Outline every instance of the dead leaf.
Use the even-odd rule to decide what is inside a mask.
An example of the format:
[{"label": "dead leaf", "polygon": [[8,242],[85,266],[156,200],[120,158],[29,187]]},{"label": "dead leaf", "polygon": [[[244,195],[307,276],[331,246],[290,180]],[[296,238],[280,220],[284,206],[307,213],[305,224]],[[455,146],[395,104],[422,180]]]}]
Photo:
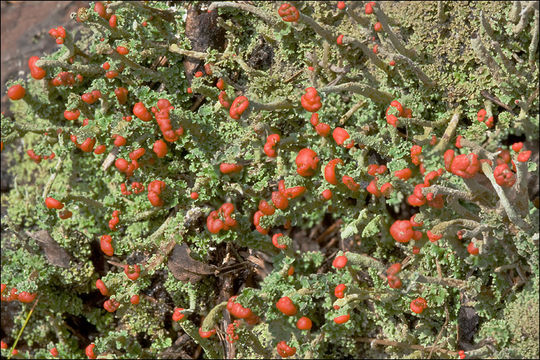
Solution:
[{"label": "dead leaf", "polygon": [[33,234],[28,233],[32,238],[36,240],[43,251],[46,257],[48,262],[52,265],[64,268],[69,268],[70,264],[71,256],[67,253],[65,249],[60,246],[49,234],[46,230],[41,230]]},{"label": "dead leaf", "polygon": [[215,266],[208,265],[202,262],[193,259],[190,255],[190,249],[184,242],[183,244],[175,246],[167,264],[169,269],[175,278],[181,281],[188,281],[193,283],[201,280],[204,275],[214,275],[216,270]]}]

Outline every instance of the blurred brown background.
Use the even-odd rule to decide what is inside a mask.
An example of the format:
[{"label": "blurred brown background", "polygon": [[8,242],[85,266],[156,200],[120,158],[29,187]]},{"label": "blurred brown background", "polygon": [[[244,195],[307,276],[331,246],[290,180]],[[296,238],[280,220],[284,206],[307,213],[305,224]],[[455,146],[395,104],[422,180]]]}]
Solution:
[{"label": "blurred brown background", "polygon": [[50,53],[59,48],[54,39],[48,35],[49,29],[62,25],[69,31],[74,29],[78,25],[75,21],[70,19],[69,14],[84,6],[88,7],[88,1],[1,1],[1,95],[1,108],[7,115],[9,105],[6,93],[7,89],[4,83],[9,79],[24,77],[19,74],[20,71],[28,72],[27,60],[31,56],[40,56],[45,53]]}]

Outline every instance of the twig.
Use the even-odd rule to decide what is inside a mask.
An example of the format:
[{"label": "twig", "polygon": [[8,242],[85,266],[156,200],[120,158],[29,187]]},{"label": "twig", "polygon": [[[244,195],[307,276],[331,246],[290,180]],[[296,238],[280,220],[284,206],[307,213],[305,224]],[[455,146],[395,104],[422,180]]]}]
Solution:
[{"label": "twig", "polygon": [[479,93],[487,99],[491,101],[497,105],[502,107],[513,115],[515,116],[516,115],[513,111],[509,106],[501,102],[500,99],[495,96],[491,94],[487,91],[485,90],[483,90]]},{"label": "twig", "polygon": [[13,344],[10,352],[8,356],[8,359],[12,359],[11,358],[14,354],[13,355],[13,350],[15,349],[18,342],[30,318],[35,308],[38,303],[40,296],[40,294],[36,300],[35,300],[33,305],[24,322]]},{"label": "twig", "polygon": [[54,172],[50,175],[49,179],[44,188],[42,196],[44,200],[47,196],[55,180],[58,173],[59,172],[63,162],[63,158],[59,156]]},{"label": "twig", "polygon": [[251,13],[255,15],[260,18],[271,26],[274,27],[279,24],[279,20],[274,16],[272,16],[264,11],[254,6],[244,3],[239,3],[229,2],[223,1],[225,2],[214,2],[208,7],[208,11],[210,12],[218,8],[232,8],[237,9]]},{"label": "twig", "polygon": [[389,39],[396,50],[401,54],[411,59],[416,59],[417,55],[415,51],[411,49],[407,49],[398,37],[392,30],[389,24],[389,19],[380,7],[378,3],[377,6],[372,7],[377,18],[381,24],[385,33],[386,33]]},{"label": "twig", "polygon": [[312,18],[301,13],[300,14],[300,21],[304,22],[307,25],[312,28],[313,31],[315,32],[329,43],[333,43],[335,41],[336,37],[328,30],[319,24],[313,19]]},{"label": "twig", "polygon": [[339,119],[339,123],[340,125],[344,125],[347,121],[355,112],[361,108],[366,104],[365,101],[361,100],[355,104]]},{"label": "twig", "polygon": [[460,108],[457,108],[454,113],[441,139],[434,149],[435,151],[440,152],[445,151],[450,140],[454,136],[459,120],[460,114],[461,116],[461,112]]},{"label": "twig", "polygon": [[447,325],[449,321],[449,313],[447,304],[445,302],[445,314],[446,316],[445,321],[439,332],[427,358],[430,359],[435,349],[436,344],[438,343],[442,335],[443,330],[444,330]]},{"label": "twig", "polygon": [[454,356],[458,355],[458,352],[436,347],[424,347],[420,345],[416,345],[408,343],[392,341],[391,340],[371,338],[364,338],[356,338],[357,341],[377,345],[392,346],[397,347],[408,348],[416,350],[427,351],[433,349],[434,351],[449,355]]},{"label": "twig", "polygon": [[534,26],[532,29],[532,35],[531,42],[529,46],[529,55],[528,59],[531,66],[535,65],[535,59],[538,47],[539,38],[540,24],[540,14],[538,9],[535,9],[535,15]]},{"label": "twig", "polygon": [[425,197],[428,193],[433,193],[435,196],[439,194],[460,198],[465,200],[472,201],[475,199],[475,195],[472,193],[454,189],[450,188],[440,185],[431,185],[431,186],[423,188],[422,191]]},{"label": "twig", "polygon": [[513,4],[509,15],[509,19],[512,23],[516,24],[519,22],[521,9],[521,1],[517,0],[518,1],[513,1]]},{"label": "twig", "polygon": [[85,203],[85,204],[89,206],[94,207],[99,210],[101,211],[106,208],[105,207],[102,203],[93,199],[84,196],[69,194],[71,195],[67,195],[64,199],[65,201],[72,200]]},{"label": "twig", "polygon": [[354,92],[371,99],[375,102],[380,104],[387,105],[392,101],[394,97],[390,94],[376,89],[364,84],[360,83],[345,83],[340,85],[332,86],[327,86],[319,90],[321,92],[343,92],[350,91]]},{"label": "twig", "polygon": [[523,31],[527,24],[530,15],[533,10],[538,10],[538,4],[534,1],[529,1],[528,5],[526,7],[521,13],[521,17],[518,23],[514,28],[513,33],[514,31],[514,35],[519,35],[520,32]]}]

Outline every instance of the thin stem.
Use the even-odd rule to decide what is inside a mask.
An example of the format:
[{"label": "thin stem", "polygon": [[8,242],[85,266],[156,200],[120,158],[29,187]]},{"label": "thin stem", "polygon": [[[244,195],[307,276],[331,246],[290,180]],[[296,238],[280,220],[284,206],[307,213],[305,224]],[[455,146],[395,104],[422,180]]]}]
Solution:
[{"label": "thin stem", "polygon": [[399,60],[403,63],[404,62],[409,65],[410,68],[415,72],[419,79],[423,82],[425,86],[429,88],[433,87],[437,85],[437,83],[433,80],[420,69],[409,57],[399,54],[394,54],[393,57]]},{"label": "thin stem", "polygon": [[520,15],[521,9],[521,1],[517,0],[518,1],[513,1],[513,4],[509,15],[509,19],[513,24],[517,24],[519,22],[520,18],[519,13]]},{"label": "thin stem", "polygon": [[453,356],[457,356],[459,352],[444,349],[437,347],[424,347],[420,345],[416,345],[408,343],[402,342],[398,342],[384,339],[368,338],[356,338],[357,341],[367,343],[378,345],[399,347],[406,348],[414,349],[415,350],[428,351],[432,349],[437,352]]},{"label": "thin stem", "polygon": [[529,55],[528,59],[531,66],[535,65],[535,58],[537,54],[538,44],[539,40],[540,22],[540,14],[538,9],[535,9],[535,15],[534,26],[531,33],[532,33],[531,42],[529,46]]},{"label": "thin stem", "polygon": [[51,174],[49,179],[44,188],[42,195],[43,199],[45,200],[55,180],[57,175],[59,172],[63,162],[63,158],[59,157],[53,173]]},{"label": "thin stem", "polygon": [[330,92],[345,92],[350,91],[361,95],[369,98],[375,102],[380,104],[387,105],[392,101],[394,97],[390,94],[376,89],[369,86],[365,84],[359,83],[354,83],[350,82],[334,86],[328,86],[318,90],[325,93]]},{"label": "thin stem", "polygon": [[300,21],[304,22],[307,25],[316,33],[328,42],[333,43],[337,37],[333,35],[331,31],[328,30],[321,25],[317,23],[314,19],[301,13],[300,14]]},{"label": "thin stem", "polygon": [[10,352],[8,356],[8,360],[9,358],[10,360],[13,355],[13,350],[15,349],[18,342],[30,318],[39,300],[39,295],[38,298],[35,300],[33,305],[25,320],[25,321],[16,338],[13,344]]},{"label": "thin stem", "polygon": [[458,124],[461,113],[461,109],[457,108],[454,113],[439,143],[435,146],[434,151],[441,152],[446,150],[448,144],[455,134],[456,129]]},{"label": "thin stem", "polygon": [[339,123],[340,125],[344,125],[351,116],[358,110],[366,105],[366,102],[362,100],[361,100],[356,103],[339,119]]},{"label": "thin stem", "polygon": [[454,189],[450,188],[440,185],[433,185],[423,188],[422,192],[425,196],[429,193],[433,193],[435,197],[439,194],[446,195],[456,198],[460,198],[469,201],[474,201],[475,197],[473,193]]},{"label": "thin stem", "polygon": [[208,7],[208,11],[210,12],[218,8],[230,8],[237,9],[248,12],[255,15],[270,25],[270,26],[275,27],[281,22],[274,16],[272,16],[264,11],[254,6],[247,4],[243,3],[239,3],[229,2],[223,1],[225,2],[214,2]]},{"label": "thin stem", "polygon": [[515,27],[513,31],[515,35],[519,35],[520,32],[524,30],[528,22],[529,17],[533,10],[538,10],[538,5],[536,1],[529,1],[528,5],[526,7],[521,13],[521,17],[518,23]]},{"label": "thin stem", "polygon": [[381,24],[385,33],[386,33],[389,39],[396,50],[401,54],[411,59],[416,59],[417,55],[415,51],[411,49],[407,49],[398,37],[392,30],[389,24],[389,19],[380,7],[379,5],[373,7],[374,12],[377,18]]}]

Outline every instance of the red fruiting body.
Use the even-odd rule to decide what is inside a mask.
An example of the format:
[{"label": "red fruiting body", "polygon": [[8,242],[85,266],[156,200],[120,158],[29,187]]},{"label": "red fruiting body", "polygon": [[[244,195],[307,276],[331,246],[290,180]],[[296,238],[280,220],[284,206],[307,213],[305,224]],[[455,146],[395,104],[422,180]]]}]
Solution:
[{"label": "red fruiting body", "polygon": [[305,317],[302,317],[298,320],[296,325],[299,330],[310,330],[312,327],[312,322],[309,318],[304,316]]},{"label": "red fruiting body", "polygon": [[275,157],[277,156],[277,152],[274,148],[280,140],[280,136],[277,134],[272,134],[268,136],[266,140],[266,144],[264,146],[264,151],[267,156],[271,157]]},{"label": "red fruiting body", "polygon": [[529,151],[524,151],[520,153],[519,154],[517,158],[518,161],[521,162],[527,162],[529,159],[532,153],[532,151],[528,150]]},{"label": "red fruiting body", "polygon": [[277,309],[287,316],[291,316],[296,314],[297,312],[297,308],[289,297],[285,296],[285,297],[280,298],[276,304]]},{"label": "red fruiting body", "polygon": [[287,197],[280,192],[278,191],[274,191],[276,192],[272,192],[271,199],[272,197],[272,202],[275,207],[281,210],[285,210],[288,206],[288,201]]},{"label": "red fruiting body", "polygon": [[332,197],[332,191],[329,189],[325,189],[321,194],[322,198],[326,201],[331,199]]},{"label": "red fruiting body", "polygon": [[376,32],[380,32],[382,29],[382,24],[379,22],[378,22],[374,24],[374,29]]},{"label": "red fruiting body", "polygon": [[172,316],[172,320],[175,322],[177,322],[183,319],[185,316],[186,315],[181,312],[185,309],[183,308],[175,308],[173,313]]},{"label": "red fruiting body", "polygon": [[152,115],[147,109],[142,102],[139,102],[134,105],[133,110],[133,114],[141,120],[146,122],[151,120],[152,119]]},{"label": "red fruiting body", "polygon": [[317,90],[313,87],[309,87],[305,89],[305,94],[301,96],[301,104],[304,109],[310,112],[316,112],[322,107],[321,100],[320,96],[318,95]]},{"label": "red fruiting body", "polygon": [[346,285],[344,284],[340,284],[338,285],[337,285],[334,291],[335,296],[338,298],[343,298],[344,296],[344,292],[346,289]]},{"label": "red fruiting body", "polygon": [[230,108],[229,113],[232,119],[238,120],[244,111],[248,108],[249,104],[249,100],[244,96],[240,96],[236,98],[235,99]]},{"label": "red fruiting body", "polygon": [[522,150],[523,146],[523,142],[518,142],[513,144],[511,145],[513,146],[511,146],[514,152],[518,153]]},{"label": "red fruiting body", "polygon": [[365,14],[368,15],[372,14],[373,12],[373,6],[375,6],[375,2],[373,0],[365,5]]},{"label": "red fruiting body", "polygon": [[387,278],[389,287],[393,289],[396,289],[401,288],[402,284],[400,278],[394,275],[388,275]]},{"label": "red fruiting body", "polygon": [[129,265],[124,265],[124,271],[126,275],[130,280],[134,281],[138,279],[140,275],[140,272],[141,270],[139,265],[135,265],[132,267]]},{"label": "red fruiting body", "polygon": [[110,295],[108,289],[105,284],[101,279],[98,279],[96,282],[96,287],[100,292],[103,296],[108,296]]},{"label": "red fruiting body", "polygon": [[310,122],[312,125],[312,126],[316,127],[319,123],[319,118],[318,113],[312,113],[310,120]]},{"label": "red fruiting body", "polygon": [[329,161],[324,170],[324,176],[327,182],[331,183],[329,184],[337,185],[338,183],[335,172],[335,167],[339,164],[343,165],[343,161],[340,159],[334,159],[330,161]]},{"label": "red fruiting body", "polygon": [[337,256],[333,261],[332,266],[334,266],[336,268],[340,269],[346,266],[346,265],[348,261],[347,257],[343,255],[339,256]]},{"label": "red fruiting body", "polygon": [[220,169],[221,173],[226,174],[236,173],[240,172],[243,168],[243,166],[239,164],[221,163],[220,165]]},{"label": "red fruiting body", "polygon": [[120,303],[113,299],[109,299],[105,301],[103,305],[104,309],[111,313],[116,311],[120,305]]},{"label": "red fruiting body", "polygon": [[296,351],[296,347],[289,347],[285,341],[280,341],[277,345],[276,349],[278,353],[282,358],[286,358],[295,355]]},{"label": "red fruiting body", "polygon": [[411,301],[410,307],[411,311],[412,311],[418,314],[422,313],[427,307],[427,303],[425,299],[421,297],[418,297],[418,298]]},{"label": "red fruiting body", "polygon": [[346,5],[344,1],[338,1],[337,4],[338,9],[343,10],[346,8]]},{"label": "red fruiting body", "polygon": [[258,207],[259,210],[265,215],[273,215],[275,212],[275,208],[267,202],[264,200],[260,200]]},{"label": "red fruiting body", "polygon": [[[333,131],[332,135],[334,139],[339,146],[343,145],[347,139],[349,139],[350,136],[346,130],[340,127],[336,127]],[[354,141],[350,141],[350,143],[345,147],[349,149],[354,146]]]},{"label": "red fruiting body", "polygon": [[80,112],[77,108],[75,111],[70,111],[66,110],[64,111],[64,115],[65,119],[72,121],[78,119],[79,115],[80,117]]},{"label": "red fruiting body", "polygon": [[59,210],[63,208],[64,206],[64,204],[57,200],[51,197],[47,197],[45,200],[45,204],[48,209],[55,209]]},{"label": "red fruiting body", "polygon": [[191,192],[190,197],[192,198],[190,199],[197,200],[199,196],[200,195],[196,192]]},{"label": "red fruiting body", "polygon": [[53,357],[57,357],[59,354],[58,349],[57,351],[56,347],[54,347],[50,349],[50,353]]},{"label": "red fruiting body", "polygon": [[306,189],[304,186],[294,186],[296,187],[286,188],[283,194],[289,199],[293,199],[302,195],[305,193]]},{"label": "red fruiting body", "polygon": [[346,175],[342,177],[342,181],[344,185],[345,184],[349,190],[354,191],[358,191],[360,188],[360,184],[357,184],[352,177]]},{"label": "red fruiting body", "polygon": [[193,75],[198,78],[198,77],[202,77],[203,76],[203,72],[202,71],[198,71]]},{"label": "red fruiting body", "polygon": [[107,13],[106,8],[102,3],[101,1],[97,1],[95,4],[94,9],[95,12],[99,14],[98,15],[108,21],[111,15],[112,14]]},{"label": "red fruiting body", "polygon": [[117,46],[116,51],[121,55],[127,55],[129,53],[129,49],[125,47],[121,46]]},{"label": "red fruiting body", "polygon": [[213,73],[212,68],[212,64],[208,63],[204,65],[204,69],[206,74],[208,75],[212,75]]},{"label": "red fruiting body", "polygon": [[277,234],[274,234],[272,238],[272,243],[276,248],[281,249],[286,249],[287,247],[287,245],[285,244],[281,244],[278,242],[278,238],[283,236],[282,232]]},{"label": "red fruiting body", "polygon": [[481,165],[476,154],[474,153],[466,154],[462,154],[454,157],[454,152],[450,149],[444,153],[445,165],[446,169],[452,173],[461,177],[469,179],[469,178],[473,178],[480,169]]},{"label": "red fruiting body", "polygon": [[153,146],[153,150],[156,154],[158,158],[162,158],[165,157],[168,151],[166,143],[163,140],[159,139],[161,140],[156,140]]},{"label": "red fruiting body", "polygon": [[38,293],[30,293],[25,291],[21,291],[23,292],[18,293],[17,297],[20,302],[25,303],[31,303],[36,298],[37,294]]},{"label": "red fruiting body", "polygon": [[94,353],[95,344],[91,343],[85,348],[85,352],[86,356],[90,359],[95,359],[96,357],[96,355]]},{"label": "red fruiting body", "polygon": [[215,334],[216,333],[216,329],[212,329],[208,331],[203,331],[201,326],[198,331],[200,336],[203,338],[208,338]]},{"label": "red fruiting body", "polygon": [[140,296],[138,295],[133,295],[130,299],[131,304],[134,305],[138,305],[140,301]]},{"label": "red fruiting body", "polygon": [[163,181],[157,180],[153,180],[155,181],[150,182],[148,186],[148,192],[147,196],[150,202],[154,207],[158,207],[163,205],[164,203],[163,201],[159,196],[164,188],[165,189],[166,185]]},{"label": "red fruiting body", "polygon": [[94,149],[94,153],[98,155],[104,153],[106,150],[106,146],[104,145],[100,145],[98,146]]},{"label": "red fruiting body", "polygon": [[112,79],[119,75],[119,72],[115,70],[110,70],[112,71],[107,71],[105,75],[108,79]]},{"label": "red fruiting body", "polygon": [[231,105],[228,99],[227,95],[225,91],[221,91],[218,97],[219,102],[224,108],[229,109]]},{"label": "red fruiting body", "polygon": [[322,123],[320,123],[315,126],[316,133],[323,137],[324,137],[328,136],[331,130],[331,128],[328,124]]},{"label": "red fruiting body", "polygon": [[216,86],[219,90],[224,90],[226,86],[226,85],[223,79],[221,78],[217,81]]},{"label": "red fruiting body", "polygon": [[407,220],[397,220],[390,226],[390,233],[393,238],[398,242],[403,243],[407,243],[413,238],[414,234],[411,223]]},{"label": "red fruiting body", "polygon": [[410,168],[406,168],[404,169],[395,171],[393,175],[405,181],[409,179],[412,175],[412,172]]},{"label": "red fruiting body", "polygon": [[72,212],[68,210],[64,210],[60,212],[59,213],[59,217],[64,220],[72,217]]},{"label": "red fruiting body", "polygon": [[468,244],[467,249],[467,250],[471,255],[475,256],[479,254],[479,249],[475,247],[474,243],[472,241]]},{"label": "red fruiting body", "polygon": [[127,89],[123,87],[120,87],[116,89],[115,88],[114,92],[117,98],[119,104],[125,104],[127,100],[128,91]]},{"label": "red fruiting body", "polygon": [[227,309],[231,315],[241,319],[253,318],[255,316],[251,310],[251,309],[243,307],[241,304],[235,302],[235,301],[238,296],[232,296],[228,301],[227,305]]},{"label": "red fruiting body", "polygon": [[342,34],[338,36],[336,41],[338,45],[342,45],[344,35]]},{"label": "red fruiting body", "polygon": [[38,56],[33,56],[29,58],[28,63],[31,73],[31,75],[34,79],[39,80],[45,77],[46,76],[46,72],[45,70],[41,68],[36,66],[35,63],[39,60],[40,60]]},{"label": "red fruiting body", "polygon": [[515,183],[517,178],[515,173],[509,168],[508,164],[504,163],[504,164],[499,165],[493,170],[493,175],[498,185],[504,187],[512,187]]},{"label": "red fruiting body", "polygon": [[337,324],[342,324],[348,322],[350,319],[350,314],[345,314],[347,315],[342,315],[334,318],[334,322]]},{"label": "red fruiting body", "polygon": [[373,53],[376,54],[378,53],[378,44],[375,44],[372,49]]},{"label": "red fruiting body", "polygon": [[415,215],[412,215],[409,221],[412,227],[418,227],[423,225],[423,222],[421,222],[419,223],[415,221],[415,216],[418,214],[413,214]]},{"label": "red fruiting body", "polygon": [[116,28],[117,26],[117,16],[113,14],[113,16],[112,14],[109,20],[109,26],[112,28]]},{"label": "red fruiting body", "polygon": [[401,271],[401,267],[402,267],[401,263],[395,263],[388,268],[386,272],[387,275],[396,275]]},{"label": "red fruiting body", "polygon": [[114,254],[114,249],[111,244],[112,240],[111,236],[109,235],[102,235],[100,239],[100,247],[103,253],[108,256],[113,256]]},{"label": "red fruiting body", "polygon": [[16,85],[11,86],[8,90],[7,94],[10,99],[13,100],[18,100],[22,99],[25,95],[25,90],[20,84],[16,84]]},{"label": "red fruiting body", "polygon": [[297,156],[295,161],[297,166],[297,173],[302,176],[305,177],[313,176],[317,170],[319,159],[314,151],[308,148],[305,148],[300,150]]},{"label": "red fruiting body", "polygon": [[477,116],[477,120],[480,122],[484,122],[485,116],[487,115],[487,111],[484,109],[482,109],[478,111]]},{"label": "red fruiting body", "polygon": [[380,191],[377,187],[377,180],[375,179],[371,181],[366,188],[366,189],[368,192],[376,197],[380,197],[382,195]]},{"label": "red fruiting body", "polygon": [[283,21],[288,22],[296,22],[299,18],[299,13],[297,9],[292,5],[288,3],[284,3],[279,7],[278,12],[279,16],[281,17]]}]

